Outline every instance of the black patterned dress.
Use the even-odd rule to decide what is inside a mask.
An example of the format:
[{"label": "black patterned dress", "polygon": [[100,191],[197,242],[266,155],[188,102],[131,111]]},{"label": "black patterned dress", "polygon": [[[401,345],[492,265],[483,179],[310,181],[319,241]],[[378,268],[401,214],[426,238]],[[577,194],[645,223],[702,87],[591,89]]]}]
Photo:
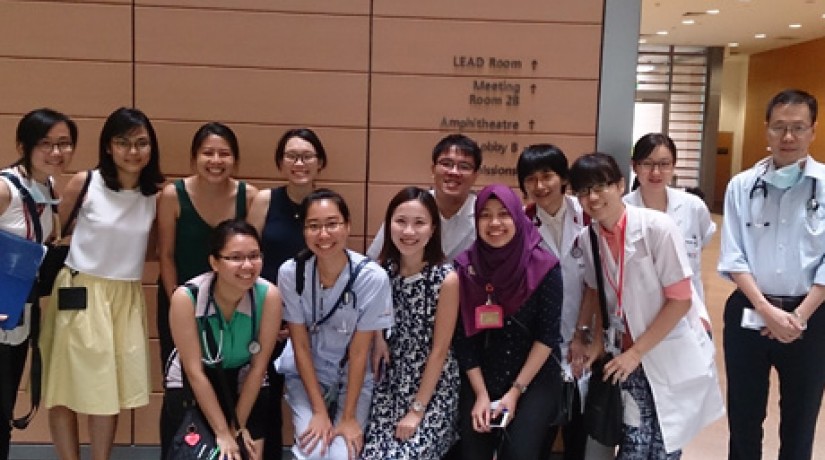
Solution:
[{"label": "black patterned dress", "polygon": [[417,392],[432,345],[434,335],[435,315],[440,287],[445,277],[452,269],[451,265],[427,266],[420,274],[404,278],[396,274],[391,278],[395,319],[395,325],[388,343],[391,359],[383,379],[375,387],[369,423],[366,432],[366,443],[361,456],[364,460],[429,459],[438,460],[446,453],[457,437],[458,392],[460,381],[457,361],[450,350],[445,361],[441,375],[423,418],[414,435],[404,443],[394,437],[397,424],[408,412]]}]

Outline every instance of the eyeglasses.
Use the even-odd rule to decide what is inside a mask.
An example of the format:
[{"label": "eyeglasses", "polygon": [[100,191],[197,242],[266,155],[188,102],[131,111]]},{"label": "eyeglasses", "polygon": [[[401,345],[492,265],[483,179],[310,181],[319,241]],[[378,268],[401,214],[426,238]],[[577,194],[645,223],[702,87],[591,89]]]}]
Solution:
[{"label": "eyeglasses", "polygon": [[332,221],[334,222],[318,223],[314,222],[305,225],[304,228],[307,233],[314,234],[319,234],[323,230],[328,233],[332,233],[340,229],[346,223],[342,221]]},{"label": "eyeglasses", "polygon": [[113,137],[112,143],[116,149],[123,151],[130,151],[134,148],[139,152],[145,152],[149,151],[151,147],[151,143],[149,139],[144,137],[138,138],[133,141],[128,139],[124,137]]},{"label": "eyeglasses", "polygon": [[663,160],[659,161],[643,160],[637,164],[644,170],[649,172],[654,170],[657,166],[660,172],[667,172],[673,169],[674,164],[672,160]]},{"label": "eyeglasses", "polygon": [[591,193],[601,194],[607,191],[613,183],[611,182],[607,182],[603,183],[597,184],[591,186],[582,188],[574,191],[574,194],[579,198],[585,198],[591,195]]},{"label": "eyeglasses", "polygon": [[318,156],[316,152],[312,151],[288,151],[284,153],[283,160],[290,163],[297,163],[299,159],[303,164],[313,163],[318,160]]},{"label": "eyeglasses", "polygon": [[770,134],[775,137],[784,137],[788,133],[795,137],[802,135],[808,132],[812,127],[808,125],[799,124],[789,125],[779,124],[774,125],[769,125],[767,129]]},{"label": "eyeglasses", "polygon": [[57,147],[58,151],[62,153],[68,153],[72,152],[74,148],[74,144],[70,141],[66,140],[62,140],[54,142],[48,139],[41,139],[35,146],[39,151],[45,153],[49,153],[53,152],[55,147]]},{"label": "eyeglasses", "polygon": [[436,165],[442,169],[447,172],[452,171],[455,167],[460,174],[470,174],[474,172],[475,168],[473,164],[469,162],[463,161],[456,161],[449,159],[445,158],[437,161]]},{"label": "eyeglasses", "polygon": [[254,252],[247,254],[237,254],[235,253],[227,255],[219,255],[218,257],[223,260],[236,264],[241,264],[248,260],[251,263],[256,263],[262,260],[262,252]]}]

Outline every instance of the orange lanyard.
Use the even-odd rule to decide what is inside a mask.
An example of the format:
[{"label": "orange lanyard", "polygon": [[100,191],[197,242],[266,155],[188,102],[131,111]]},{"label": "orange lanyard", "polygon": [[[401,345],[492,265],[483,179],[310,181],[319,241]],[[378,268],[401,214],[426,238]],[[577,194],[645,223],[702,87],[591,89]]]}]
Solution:
[{"label": "orange lanyard", "polygon": [[[601,267],[610,286],[614,291],[617,301],[617,307],[616,314],[619,318],[623,316],[622,299],[624,272],[626,223],[621,230],[621,245],[619,253],[619,259],[617,269],[617,276],[613,277],[605,263],[605,257],[601,257]],[[606,252],[612,254],[609,247],[605,240]],[[600,238],[599,243],[601,245],[605,238]]]}]

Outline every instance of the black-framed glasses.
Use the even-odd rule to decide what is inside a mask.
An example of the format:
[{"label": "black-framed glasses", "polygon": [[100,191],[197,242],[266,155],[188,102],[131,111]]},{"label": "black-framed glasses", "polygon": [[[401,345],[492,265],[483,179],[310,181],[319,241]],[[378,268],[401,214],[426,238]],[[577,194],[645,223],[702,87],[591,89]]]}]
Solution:
[{"label": "black-framed glasses", "polygon": [[574,191],[574,194],[579,198],[583,198],[587,197],[591,195],[591,193],[601,194],[607,191],[612,184],[613,186],[613,182],[605,182],[603,183],[595,184],[591,186],[582,188]]},{"label": "black-framed glasses", "polygon": [[299,159],[303,164],[313,163],[318,160],[318,156],[316,152],[312,151],[286,151],[283,156],[283,160],[290,163],[297,163]]},{"label": "black-framed glasses", "polygon": [[464,174],[470,174],[475,171],[475,167],[472,163],[465,161],[457,161],[447,158],[442,158],[436,162],[436,165],[447,172],[457,169],[459,173]]},{"label": "black-framed glasses", "polygon": [[329,233],[335,232],[344,226],[345,222],[341,221],[330,221],[332,222],[319,223],[315,222],[309,223],[304,226],[305,231],[311,234],[319,234],[323,230]]},{"label": "black-framed glasses", "polygon": [[803,124],[773,124],[768,126],[768,131],[772,136],[777,137],[783,137],[787,134],[790,133],[792,136],[797,137],[806,133],[812,128],[812,126]]},{"label": "black-framed glasses", "polygon": [[262,259],[262,252],[253,252],[246,254],[234,253],[227,255],[219,255],[218,257],[223,260],[233,263],[240,264],[246,261],[253,263],[260,262]]},{"label": "black-framed glasses", "polygon": [[673,160],[664,160],[656,161],[648,160],[644,160],[636,164],[646,171],[653,171],[656,167],[662,172],[668,172],[672,170],[674,166]]},{"label": "black-framed glasses", "polygon": [[112,143],[115,148],[122,151],[131,151],[133,148],[140,152],[145,152],[151,149],[151,143],[149,139],[143,137],[132,140],[127,138],[118,136],[112,139]]},{"label": "black-framed glasses", "polygon": [[71,141],[67,140],[61,140],[54,142],[48,139],[43,139],[38,141],[35,148],[44,153],[49,153],[53,152],[55,147],[57,147],[58,151],[62,153],[69,153],[73,151],[75,146]]}]

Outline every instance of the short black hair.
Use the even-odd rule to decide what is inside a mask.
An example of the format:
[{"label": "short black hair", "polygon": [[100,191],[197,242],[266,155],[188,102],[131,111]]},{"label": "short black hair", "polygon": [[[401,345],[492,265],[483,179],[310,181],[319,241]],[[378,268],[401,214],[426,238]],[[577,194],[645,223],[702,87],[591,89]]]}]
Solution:
[{"label": "short black hair", "polygon": [[[527,193],[524,182],[528,176],[538,171],[548,170],[552,171],[564,180],[568,180],[569,170],[568,161],[562,150],[553,144],[536,144],[526,147],[518,158],[516,167],[519,186],[522,192],[526,195]],[[566,183],[562,187],[561,192],[564,193],[566,189]]]},{"label": "short black hair", "polygon": [[804,104],[808,106],[811,117],[811,123],[817,122],[818,104],[816,98],[812,95],[802,90],[796,89],[785,89],[776,94],[769,102],[766,109],[765,121],[769,123],[774,108],[781,105]]},{"label": "short black hair", "polygon": [[64,114],[49,108],[39,108],[24,115],[18,123],[16,133],[16,141],[22,152],[22,157],[12,165],[20,165],[24,167],[26,175],[30,175],[32,168],[32,157],[33,151],[38,142],[46,137],[51,129],[57,124],[62,122],[66,124],[69,130],[72,145],[76,147],[78,136],[78,131],[76,123]]},{"label": "short black hair", "polygon": [[342,216],[345,223],[350,223],[350,213],[347,204],[340,194],[328,188],[319,188],[312,192],[303,199],[299,207],[298,214],[300,222],[305,223],[307,216],[309,207],[314,203],[325,199],[334,202]]},{"label": "short black hair", "polygon": [[670,150],[674,164],[677,158],[677,149],[675,143],[669,136],[659,133],[648,133],[640,138],[634,145],[631,159],[634,163],[638,163],[644,160],[650,156],[654,150],[660,146],[664,146]]},{"label": "short black hair", "polygon": [[120,191],[122,187],[111,151],[111,144],[114,137],[127,135],[141,127],[145,128],[149,137],[151,150],[149,162],[141,171],[139,178],[139,190],[145,196],[151,196],[158,192],[165,179],[160,171],[159,148],[155,131],[148,117],[140,109],[121,107],[110,114],[105,122],[101,132],[99,144],[99,161],[97,166],[106,186],[111,190]]},{"label": "short black hair", "polygon": [[275,152],[275,162],[278,169],[281,169],[285,152],[286,145],[291,138],[296,137],[304,140],[312,145],[318,158],[319,164],[322,169],[327,166],[327,156],[324,147],[316,133],[311,129],[303,127],[288,130],[282,135],[277,144]]},{"label": "short black hair", "polygon": [[255,227],[243,220],[239,219],[227,219],[218,224],[212,232],[210,240],[210,255],[217,258],[223,250],[229,238],[235,235],[246,235],[252,237],[256,242],[260,248],[261,244],[260,237]]},{"label": "short black hair", "polygon": [[450,134],[439,141],[435,146],[432,153],[432,164],[435,165],[442,154],[449,151],[453,147],[457,148],[462,153],[473,158],[474,166],[474,171],[478,171],[482,164],[482,156],[481,149],[475,141],[468,137],[462,134]]},{"label": "short black hair", "polygon": [[424,247],[424,260],[427,264],[434,265],[442,263],[445,257],[443,252],[441,240],[441,222],[439,210],[432,194],[422,188],[414,186],[409,186],[400,190],[391,200],[385,213],[384,226],[384,243],[379,258],[385,266],[400,262],[401,255],[399,249],[392,240],[390,233],[392,222],[392,217],[395,211],[401,204],[411,201],[418,201],[424,206],[430,216],[433,228],[433,234]]},{"label": "short black hair", "polygon": [[571,187],[574,193],[602,183],[618,183],[624,178],[618,165],[612,156],[601,152],[593,152],[581,156],[575,160],[570,169],[570,181]]},{"label": "short black hair", "polygon": [[219,122],[210,122],[201,126],[196,132],[193,137],[190,151],[192,160],[196,159],[198,151],[204,142],[210,135],[214,135],[223,139],[228,143],[234,159],[236,162],[239,161],[239,144],[236,136],[232,129],[225,125]]}]

